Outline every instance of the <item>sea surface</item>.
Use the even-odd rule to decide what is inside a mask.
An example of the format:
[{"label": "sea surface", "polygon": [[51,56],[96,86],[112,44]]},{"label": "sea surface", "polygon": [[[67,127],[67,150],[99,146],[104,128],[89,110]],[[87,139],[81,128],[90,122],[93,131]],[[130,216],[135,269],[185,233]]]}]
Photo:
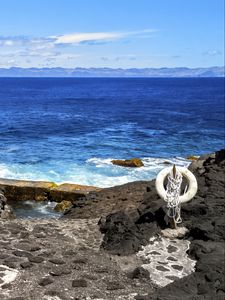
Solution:
[{"label": "sea surface", "polygon": [[[176,78],[172,79],[140,78],[12,78],[0,78],[0,178],[9,178],[54,181],[58,183],[69,182],[106,187],[137,180],[149,180],[155,177],[158,171],[164,167],[166,162],[174,162],[178,165],[188,166],[187,156],[208,153],[224,147],[224,78]],[[111,165],[111,159],[125,159],[139,156],[146,166],[138,169],[130,169]]]}]

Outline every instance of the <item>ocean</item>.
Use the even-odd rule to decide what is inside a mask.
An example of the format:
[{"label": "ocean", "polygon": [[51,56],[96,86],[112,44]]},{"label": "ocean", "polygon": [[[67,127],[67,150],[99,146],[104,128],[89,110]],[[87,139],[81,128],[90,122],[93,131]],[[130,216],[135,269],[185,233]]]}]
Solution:
[{"label": "ocean", "polygon": [[[48,180],[58,183],[67,182],[104,187],[117,185],[136,180],[149,180],[155,177],[159,170],[165,167],[165,162],[172,162],[186,167],[189,163],[186,157],[192,155],[200,155],[224,148],[224,78],[218,78],[0,78],[0,178],[7,178],[38,180]],[[139,156],[145,164],[143,168],[132,169],[111,165],[111,159],[126,159]]]}]

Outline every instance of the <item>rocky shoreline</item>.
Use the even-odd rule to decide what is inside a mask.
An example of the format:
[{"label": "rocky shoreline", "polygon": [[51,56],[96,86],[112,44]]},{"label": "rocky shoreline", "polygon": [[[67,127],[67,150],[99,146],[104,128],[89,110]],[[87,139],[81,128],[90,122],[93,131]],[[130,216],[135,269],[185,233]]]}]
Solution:
[{"label": "rocky shoreline", "polygon": [[[224,199],[225,149],[212,154],[203,156],[193,162],[189,167],[197,178],[199,187],[198,193],[190,203],[183,205],[182,212],[183,226],[187,227],[188,232],[182,240],[189,243],[190,247],[187,251],[190,259],[196,261],[195,272],[190,272],[184,277],[175,276],[167,286],[160,287],[151,280],[151,272],[145,268],[147,258],[142,255],[144,247],[148,247],[151,240],[160,237],[160,231],[168,226],[165,216],[165,204],[158,197],[155,190],[155,181],[148,181],[134,182],[119,186],[99,190],[87,187],[62,185],[58,187],[48,183],[35,183],[8,181],[0,180],[0,187],[7,198],[12,200],[21,199],[21,194],[27,194],[29,198],[37,200],[56,199],[58,203],[65,199],[72,202],[73,206],[61,219],[36,220],[23,219],[5,220],[0,218],[1,235],[0,266],[0,299],[22,300],[37,299],[102,299],[106,300],[133,299],[141,300],[148,299],[224,299],[225,294],[224,279]],[[164,276],[171,265],[161,261],[162,266],[158,273]],[[182,273],[178,260],[175,264],[178,274]],[[183,247],[178,241],[174,241],[179,247]],[[172,249],[172,244],[168,244],[168,249]],[[171,255],[174,260],[176,250]]]}]

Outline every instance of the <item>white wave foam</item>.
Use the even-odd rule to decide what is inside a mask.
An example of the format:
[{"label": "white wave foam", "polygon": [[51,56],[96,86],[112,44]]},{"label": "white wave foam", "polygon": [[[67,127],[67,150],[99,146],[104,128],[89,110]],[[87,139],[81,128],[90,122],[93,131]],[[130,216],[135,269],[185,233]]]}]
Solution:
[{"label": "white wave foam", "polygon": [[104,158],[94,157],[87,160],[85,164],[79,165],[71,163],[66,164],[64,161],[58,161],[53,164],[45,165],[41,164],[31,165],[24,165],[16,164],[12,165],[0,164],[0,178],[28,180],[36,180],[53,181],[59,184],[64,182],[81,184],[84,185],[92,185],[100,187],[109,187],[139,180],[151,180],[156,177],[158,172],[169,164],[175,164],[178,166],[182,166],[187,167],[190,163],[190,161],[179,157],[167,159],[162,158],[144,157],[142,159],[145,167],[137,168],[126,168],[114,165],[111,162],[113,158]]},{"label": "white wave foam", "polygon": [[99,168],[100,167],[105,167],[107,165],[112,165],[111,161],[114,159],[110,158],[104,159],[100,158],[95,157],[91,158],[87,160],[86,159],[86,163],[94,165]]},{"label": "white wave foam", "polygon": [[[143,170],[144,168],[153,167],[163,167],[166,165],[171,164],[176,164],[177,166],[188,167],[188,166],[190,163],[190,161],[184,158],[179,157],[166,159],[167,158],[159,158],[147,157],[143,157],[142,160],[144,164],[144,167],[142,167],[135,170]],[[119,167],[114,165],[113,165],[111,161],[116,158],[110,158],[104,159],[96,157],[94,157],[87,160],[86,163],[94,165],[97,167],[102,167],[109,166]]]}]

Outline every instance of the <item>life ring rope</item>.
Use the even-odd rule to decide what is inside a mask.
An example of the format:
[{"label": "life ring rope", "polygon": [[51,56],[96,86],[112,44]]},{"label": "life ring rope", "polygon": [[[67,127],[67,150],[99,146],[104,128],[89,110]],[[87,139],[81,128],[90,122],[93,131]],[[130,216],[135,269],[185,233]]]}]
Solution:
[{"label": "life ring rope", "polygon": [[[167,203],[167,215],[171,218],[177,223],[181,223],[182,221],[180,213],[181,208],[181,204],[189,201],[195,196],[198,187],[196,178],[189,170],[183,167],[176,167],[176,169],[174,165],[174,168],[168,167],[159,172],[156,179],[156,188],[157,192],[162,199]],[[187,186],[185,187],[184,194],[180,195],[182,181],[183,177],[187,179]],[[164,183],[167,177],[168,181],[167,185],[165,190]]]},{"label": "life ring rope", "polygon": [[168,181],[166,189],[166,195],[164,199],[167,203],[167,214],[169,217],[174,219],[176,223],[181,223],[182,221],[180,213],[180,192],[182,181],[182,174],[178,171],[176,171],[175,179],[174,176],[172,169],[168,176]]}]

